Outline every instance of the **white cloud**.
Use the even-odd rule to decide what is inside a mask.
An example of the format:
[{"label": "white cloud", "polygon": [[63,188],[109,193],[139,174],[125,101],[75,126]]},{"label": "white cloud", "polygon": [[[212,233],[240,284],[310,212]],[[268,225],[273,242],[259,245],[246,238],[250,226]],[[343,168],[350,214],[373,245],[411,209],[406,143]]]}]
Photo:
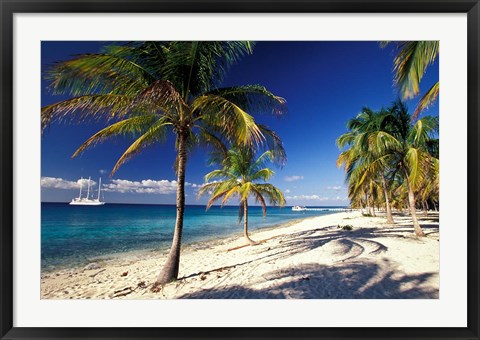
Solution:
[{"label": "white cloud", "polygon": [[99,172],[101,175],[104,175],[108,173],[108,170],[102,169],[100,169]]},{"label": "white cloud", "polygon": [[331,190],[338,191],[342,189],[342,186],[330,186],[326,188],[329,190]]},{"label": "white cloud", "polygon": [[322,197],[318,195],[296,195],[294,196],[287,196],[286,198],[290,200],[311,200],[326,201],[330,199],[331,198],[326,197]]},{"label": "white cloud", "polygon": [[[69,181],[61,178],[49,177],[41,177],[41,187],[43,188],[66,189],[78,189],[80,188],[80,184],[82,184],[82,187],[86,187],[88,184],[88,179],[80,179],[76,181]],[[91,180],[89,185],[93,186],[97,184],[95,181]]]},{"label": "white cloud", "polygon": [[283,179],[286,180],[284,181],[291,182],[299,180],[303,180],[304,178],[304,176],[301,176],[295,175],[293,176],[287,176]]},{"label": "white cloud", "polygon": [[171,194],[176,192],[177,186],[177,181],[159,180],[158,181],[149,179],[140,181],[132,181],[120,179],[113,179],[110,184],[103,185],[105,191],[118,192],[122,193],[159,194]]},{"label": "white cloud", "polygon": [[288,194],[288,193],[292,192],[288,189],[284,190],[284,192]]},{"label": "white cloud", "polygon": [[[177,186],[177,181],[173,180],[172,181],[166,180],[154,180],[150,179],[139,181],[134,181],[119,179],[115,179],[110,181],[111,183],[102,185],[102,190],[110,192],[130,193],[149,194],[171,194],[176,192]],[[41,188],[66,189],[79,189],[81,183],[84,190],[86,189],[88,184],[88,179],[80,179],[76,181],[71,181],[60,178],[48,177],[41,177]],[[186,182],[185,186],[190,186],[198,190],[202,185]],[[96,181],[91,180],[89,184],[93,187],[97,185]]]}]

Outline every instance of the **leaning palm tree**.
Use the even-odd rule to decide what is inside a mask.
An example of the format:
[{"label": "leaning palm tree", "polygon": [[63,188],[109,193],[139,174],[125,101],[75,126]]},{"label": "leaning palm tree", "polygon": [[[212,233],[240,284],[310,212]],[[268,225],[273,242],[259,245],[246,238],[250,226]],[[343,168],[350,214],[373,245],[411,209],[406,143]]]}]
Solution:
[{"label": "leaning palm tree", "polygon": [[[271,184],[263,183],[273,176],[274,172],[270,169],[265,167],[265,163],[273,159],[274,155],[272,151],[266,151],[255,160],[255,153],[252,149],[246,148],[228,150],[228,156],[223,163],[224,165],[222,169],[214,170],[205,176],[205,180],[207,184],[203,185],[199,191],[198,197],[207,192],[212,194],[207,204],[207,210],[211,207],[214,202],[221,199],[222,206],[232,198],[238,198],[240,202],[239,215],[239,224],[244,219],[244,236],[249,244],[256,244],[248,235],[248,199],[251,195],[262,207],[264,218],[266,215],[266,199],[270,204],[282,206],[286,203],[283,193],[277,188]],[[215,180],[215,182],[207,183],[211,180]]]},{"label": "leaning palm tree", "polygon": [[254,85],[223,88],[219,87],[229,67],[238,62],[244,55],[252,53],[253,44],[249,42],[232,41],[224,42],[183,41],[179,42],[138,42],[106,47],[102,53],[80,55],[70,60],[58,62],[47,71],[46,77],[54,94],[69,94],[72,98],[42,108],[42,121],[44,129],[51,121],[62,121],[78,123],[88,120],[97,120],[105,122],[107,126],[92,136],[78,148],[73,157],[105,140],[122,136],[131,137],[133,141],[113,167],[112,174],[123,164],[138,154],[146,147],[164,140],[169,132],[175,136],[177,156],[174,166],[177,175],[176,218],[172,245],[164,266],[157,278],[155,286],[175,280],[178,276],[185,204],[185,179],[188,152],[199,144],[214,146],[219,154],[226,154],[226,143],[252,147],[266,145],[273,150],[278,161],[285,157],[281,140],[264,126],[257,124],[251,114],[257,112],[280,114],[286,111],[285,100],[273,94],[262,86]]},{"label": "leaning palm tree", "polygon": [[[394,59],[394,68],[395,76],[394,81],[399,89],[403,100],[410,99],[418,95],[420,91],[419,85],[423,77],[428,66],[434,63],[439,53],[439,41],[406,41],[396,43],[397,53]],[[413,120],[418,116],[420,112],[426,109],[436,101],[439,93],[439,80],[422,96],[412,117]],[[381,46],[387,46],[390,42],[382,42]]]}]

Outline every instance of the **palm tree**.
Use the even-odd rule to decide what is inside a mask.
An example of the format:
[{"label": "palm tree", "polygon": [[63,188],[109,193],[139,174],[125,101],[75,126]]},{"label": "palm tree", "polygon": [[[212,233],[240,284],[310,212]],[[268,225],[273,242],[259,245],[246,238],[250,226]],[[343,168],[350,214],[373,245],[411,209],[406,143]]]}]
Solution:
[{"label": "palm tree", "polygon": [[[266,215],[266,199],[270,204],[283,206],[286,202],[283,193],[277,188],[271,184],[263,183],[273,176],[274,172],[265,166],[266,162],[274,159],[274,155],[272,151],[266,151],[255,160],[255,152],[248,148],[241,148],[228,150],[228,156],[223,163],[223,168],[211,172],[205,176],[206,184],[201,187],[198,197],[207,192],[212,194],[207,204],[207,211],[215,201],[222,199],[222,206],[232,198],[238,198],[240,202],[239,217],[239,224],[243,215],[244,225],[244,236],[249,244],[256,244],[248,235],[248,199],[251,195],[262,207],[264,218]],[[212,180],[215,182],[207,183]]]},{"label": "palm tree", "polygon": [[265,112],[281,115],[286,109],[285,100],[273,94],[262,86],[253,85],[223,88],[219,87],[229,67],[238,62],[244,55],[252,53],[253,43],[237,41],[219,42],[184,41],[180,42],[139,42],[107,47],[102,53],[80,55],[70,60],[58,62],[45,74],[53,94],[69,94],[72,98],[42,108],[43,132],[51,121],[63,121],[77,123],[89,120],[102,120],[110,124],[95,134],[80,146],[73,156],[77,156],[86,149],[111,138],[122,136],[133,138],[133,143],[126,149],[113,168],[111,175],[124,163],[139,153],[146,147],[164,140],[168,133],[173,133],[176,139],[177,156],[174,166],[177,175],[176,218],[172,245],[164,266],[157,278],[155,286],[175,280],[178,276],[185,204],[185,177],[188,152],[201,143],[216,147],[217,154],[227,154],[225,144],[229,143],[253,147],[266,144],[272,149],[277,160],[281,161],[285,156],[281,141],[275,133],[264,126],[257,124],[250,113]]},{"label": "palm tree", "polygon": [[[439,41],[407,41],[396,43],[397,50],[397,54],[394,59],[394,69],[395,75],[394,82],[399,88],[403,100],[410,99],[418,95],[420,91],[419,85],[428,66],[434,63],[439,53]],[[421,98],[411,118],[416,119],[420,112],[426,109],[436,101],[439,93],[439,81],[437,81]],[[387,41],[380,44],[384,47],[391,43]]]},{"label": "palm tree", "polygon": [[[350,198],[356,196],[362,186],[362,191],[366,192],[370,199],[367,199],[367,206],[370,207],[370,202],[378,196],[379,186],[383,190],[387,219],[387,223],[394,224],[391,210],[390,199],[387,187],[386,173],[388,170],[391,157],[383,152],[385,145],[385,140],[378,133],[385,129],[385,118],[388,113],[383,109],[377,112],[365,107],[356,117],[348,121],[347,127],[350,131],[344,134],[337,139],[337,144],[340,150],[348,146],[350,147],[339,155],[337,162],[337,167],[345,166],[346,180],[348,183]],[[369,213],[375,215],[374,210]]]},{"label": "palm tree", "polygon": [[[436,142],[435,135],[438,130],[438,118],[428,116],[413,122],[405,104],[398,100],[387,110],[382,113],[379,120],[367,119],[369,115],[374,117],[374,113],[369,113],[360,117],[360,124],[350,122],[351,131],[341,136],[337,142],[340,148],[349,144],[350,148],[341,153],[337,161],[337,165],[344,165],[349,187],[349,194],[354,195],[367,192],[370,197],[375,193],[375,176],[379,176],[381,180],[387,207],[390,195],[385,182],[387,176],[405,187],[408,194],[409,207],[416,235],[424,236],[416,214],[416,194],[427,181],[438,182],[438,160],[432,152],[432,145]],[[381,122],[379,126],[375,124],[367,124],[368,121]]]},{"label": "palm tree", "polygon": [[438,173],[438,159],[434,157],[429,149],[431,142],[435,140],[435,135],[438,131],[438,117],[427,116],[413,123],[405,104],[398,99],[389,110],[389,125],[383,135],[386,142],[385,154],[389,154],[394,157],[398,175],[402,177],[408,192],[408,201],[416,236],[426,236],[418,223],[416,212],[416,192],[418,192],[422,184],[430,180],[435,180],[431,177],[432,171]]}]

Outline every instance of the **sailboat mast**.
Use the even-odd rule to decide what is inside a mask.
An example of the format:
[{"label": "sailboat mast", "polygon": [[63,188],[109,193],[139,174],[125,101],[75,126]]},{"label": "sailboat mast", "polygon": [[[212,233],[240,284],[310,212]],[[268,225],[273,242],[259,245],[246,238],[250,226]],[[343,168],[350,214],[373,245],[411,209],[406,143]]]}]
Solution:
[{"label": "sailboat mast", "polygon": [[97,200],[99,201],[100,199],[101,185],[101,176],[99,179],[98,195],[98,196]]},{"label": "sailboat mast", "polygon": [[83,177],[81,177],[80,186],[80,190],[78,199],[82,199],[81,198],[82,189]]},{"label": "sailboat mast", "polygon": [[90,185],[90,176],[88,180],[87,196],[88,197],[86,197],[88,201],[89,197]]}]

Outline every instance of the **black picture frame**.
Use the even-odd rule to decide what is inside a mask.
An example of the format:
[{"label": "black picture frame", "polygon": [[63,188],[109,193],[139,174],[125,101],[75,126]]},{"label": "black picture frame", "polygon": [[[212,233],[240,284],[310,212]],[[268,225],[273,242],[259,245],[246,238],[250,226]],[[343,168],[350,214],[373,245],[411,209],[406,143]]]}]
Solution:
[{"label": "black picture frame", "polygon": [[[479,339],[479,250],[480,240],[478,231],[479,219],[478,199],[479,187],[479,105],[479,60],[480,5],[478,0],[415,0],[397,1],[375,0],[243,0],[222,1],[218,0],[133,0],[109,1],[85,0],[81,1],[53,0],[26,1],[16,0],[0,0],[2,34],[0,42],[1,56],[1,70],[0,99],[1,105],[0,192],[1,196],[0,213],[1,218],[0,279],[0,339],[64,339],[68,338],[83,339],[193,339],[197,338],[304,339],[310,338],[327,339],[390,338],[413,339]],[[174,13],[382,13],[467,13],[468,37],[468,234],[468,264],[468,297],[467,312],[468,326],[464,328],[263,328],[62,328],[27,328],[13,327],[13,225],[13,198],[15,194],[13,187],[13,56],[13,17],[15,13],[125,13],[145,13],[149,12]]]}]

